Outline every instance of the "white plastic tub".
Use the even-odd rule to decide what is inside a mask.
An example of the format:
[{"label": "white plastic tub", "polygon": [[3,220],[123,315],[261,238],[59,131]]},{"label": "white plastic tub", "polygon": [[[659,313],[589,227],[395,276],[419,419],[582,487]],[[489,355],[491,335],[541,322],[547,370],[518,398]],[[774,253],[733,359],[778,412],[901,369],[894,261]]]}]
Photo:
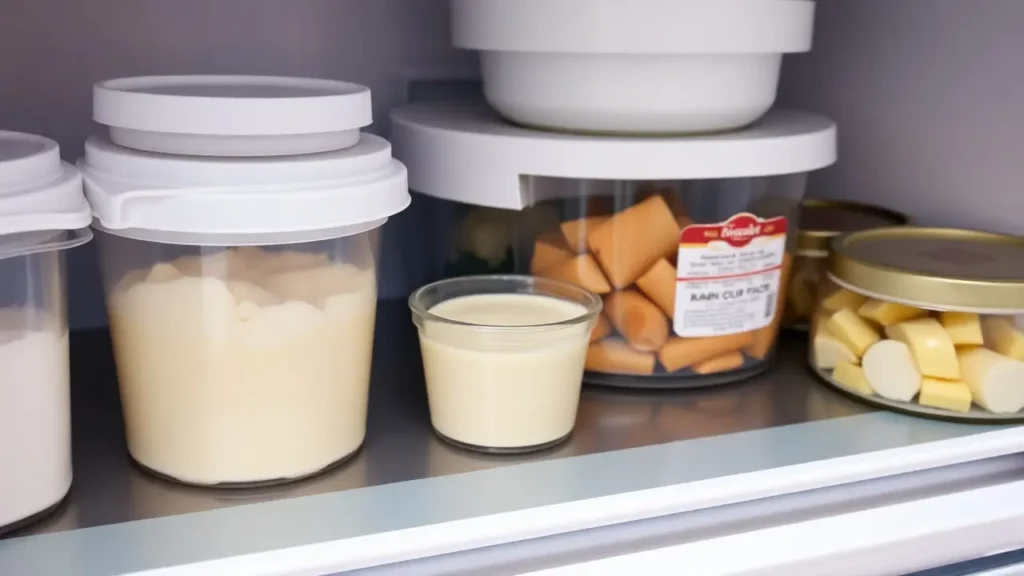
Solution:
[{"label": "white plastic tub", "polygon": [[61,163],[56,143],[37,136],[0,131],[0,317],[0,534],[42,517],[59,504],[68,491],[72,482],[69,359],[64,250],[89,241],[89,211],[82,192],[81,177],[73,167]]},{"label": "white plastic tub", "polygon": [[[229,139],[229,156],[210,156],[208,145],[218,134],[204,134],[196,144],[203,155],[165,154],[129,149],[101,135],[88,140],[82,165],[99,235],[99,246],[129,452],[147,470],[185,483],[218,486],[289,481],[320,472],[354,455],[365,436],[376,301],[376,230],[409,203],[405,167],[391,157],[390,145],[383,139],[363,133],[355,145],[323,153],[252,156],[253,150],[285,150],[303,142],[277,138],[273,132],[294,133],[281,118],[270,118],[268,127],[254,114],[248,136]],[[186,128],[211,110],[191,95],[204,80],[193,77],[187,94],[148,101],[145,85],[164,86],[160,78],[105,83],[134,87],[133,105],[165,113],[160,130],[173,132],[176,115]],[[309,125],[306,99],[284,97],[274,105],[302,125]],[[119,118],[119,128],[142,132],[141,140],[151,140],[142,116],[124,115],[103,107],[104,118]],[[243,109],[252,78],[240,78],[237,91],[225,89],[225,77],[212,78],[217,91],[230,93]]]},{"label": "white plastic tub", "polygon": [[485,95],[489,103],[507,119],[530,126],[575,132],[649,133],[695,133],[727,130],[750,124],[768,111],[775,99],[783,54],[810,50],[814,5],[810,0],[694,0],[673,2],[662,0],[452,0],[454,45],[480,51]]}]

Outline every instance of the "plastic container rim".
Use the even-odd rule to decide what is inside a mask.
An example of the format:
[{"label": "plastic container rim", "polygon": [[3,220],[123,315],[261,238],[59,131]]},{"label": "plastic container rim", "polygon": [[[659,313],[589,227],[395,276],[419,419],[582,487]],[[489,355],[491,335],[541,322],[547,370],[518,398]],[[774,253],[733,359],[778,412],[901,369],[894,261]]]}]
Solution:
[{"label": "plastic container rim", "polygon": [[[424,321],[459,326],[475,330],[507,333],[545,331],[583,324],[595,318],[603,310],[603,302],[601,298],[588,291],[568,283],[527,275],[497,274],[495,275],[473,275],[436,281],[418,288],[408,297],[408,304],[417,326],[422,326]],[[558,322],[509,326],[481,324],[456,320],[432,313],[422,303],[423,295],[429,290],[444,286],[452,287],[471,282],[483,282],[492,284],[497,288],[494,292],[468,291],[463,296],[478,294],[532,294],[580,303],[587,309],[583,314]],[[558,292],[579,296],[578,301],[558,295]]]}]

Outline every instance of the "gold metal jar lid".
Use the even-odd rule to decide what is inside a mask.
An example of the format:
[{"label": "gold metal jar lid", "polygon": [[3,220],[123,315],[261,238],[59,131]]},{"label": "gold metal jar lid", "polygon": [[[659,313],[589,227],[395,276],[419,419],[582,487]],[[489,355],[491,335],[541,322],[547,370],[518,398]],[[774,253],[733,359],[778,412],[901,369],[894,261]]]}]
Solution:
[{"label": "gold metal jar lid", "polygon": [[797,250],[805,255],[822,257],[826,256],[832,239],[844,233],[884,227],[906,225],[910,221],[908,216],[896,211],[869,204],[843,200],[805,199],[802,204]]},{"label": "gold metal jar lid", "polygon": [[961,229],[914,227],[887,227],[846,234],[832,240],[828,272],[836,280],[868,295],[927,308],[995,313],[1024,312],[1024,237]]}]

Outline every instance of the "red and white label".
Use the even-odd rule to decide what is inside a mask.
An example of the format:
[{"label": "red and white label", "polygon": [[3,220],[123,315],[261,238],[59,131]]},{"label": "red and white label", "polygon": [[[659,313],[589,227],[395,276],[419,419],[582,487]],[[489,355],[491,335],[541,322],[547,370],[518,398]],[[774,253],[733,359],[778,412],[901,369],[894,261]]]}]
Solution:
[{"label": "red and white label", "polygon": [[770,324],[775,314],[784,255],[787,223],[784,217],[761,219],[750,213],[740,213],[721,223],[691,225],[682,230],[678,255],[674,332],[681,337],[700,337],[724,335],[754,330]]}]

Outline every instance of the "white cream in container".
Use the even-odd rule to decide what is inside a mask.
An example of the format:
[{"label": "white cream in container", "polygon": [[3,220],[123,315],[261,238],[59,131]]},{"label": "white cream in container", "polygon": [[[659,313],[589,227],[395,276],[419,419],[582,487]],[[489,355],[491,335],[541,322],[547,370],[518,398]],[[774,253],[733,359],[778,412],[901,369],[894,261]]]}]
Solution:
[{"label": "white cream in container", "polygon": [[443,439],[469,449],[500,452],[521,452],[545,448],[567,439],[574,427],[589,336],[602,306],[599,298],[572,285],[526,276],[475,276],[438,282],[421,288],[410,297],[410,306],[419,331],[432,425]]},{"label": "white cream in container", "polygon": [[348,84],[316,80],[222,76],[137,78],[100,83],[96,91],[95,118],[112,128],[110,135],[90,138],[82,167],[100,241],[100,253],[129,453],[147,470],[185,483],[218,486],[289,481],[319,472],[354,455],[365,439],[376,304],[376,230],[409,203],[405,167],[393,159],[388,141],[358,131],[370,115],[368,90]]}]

